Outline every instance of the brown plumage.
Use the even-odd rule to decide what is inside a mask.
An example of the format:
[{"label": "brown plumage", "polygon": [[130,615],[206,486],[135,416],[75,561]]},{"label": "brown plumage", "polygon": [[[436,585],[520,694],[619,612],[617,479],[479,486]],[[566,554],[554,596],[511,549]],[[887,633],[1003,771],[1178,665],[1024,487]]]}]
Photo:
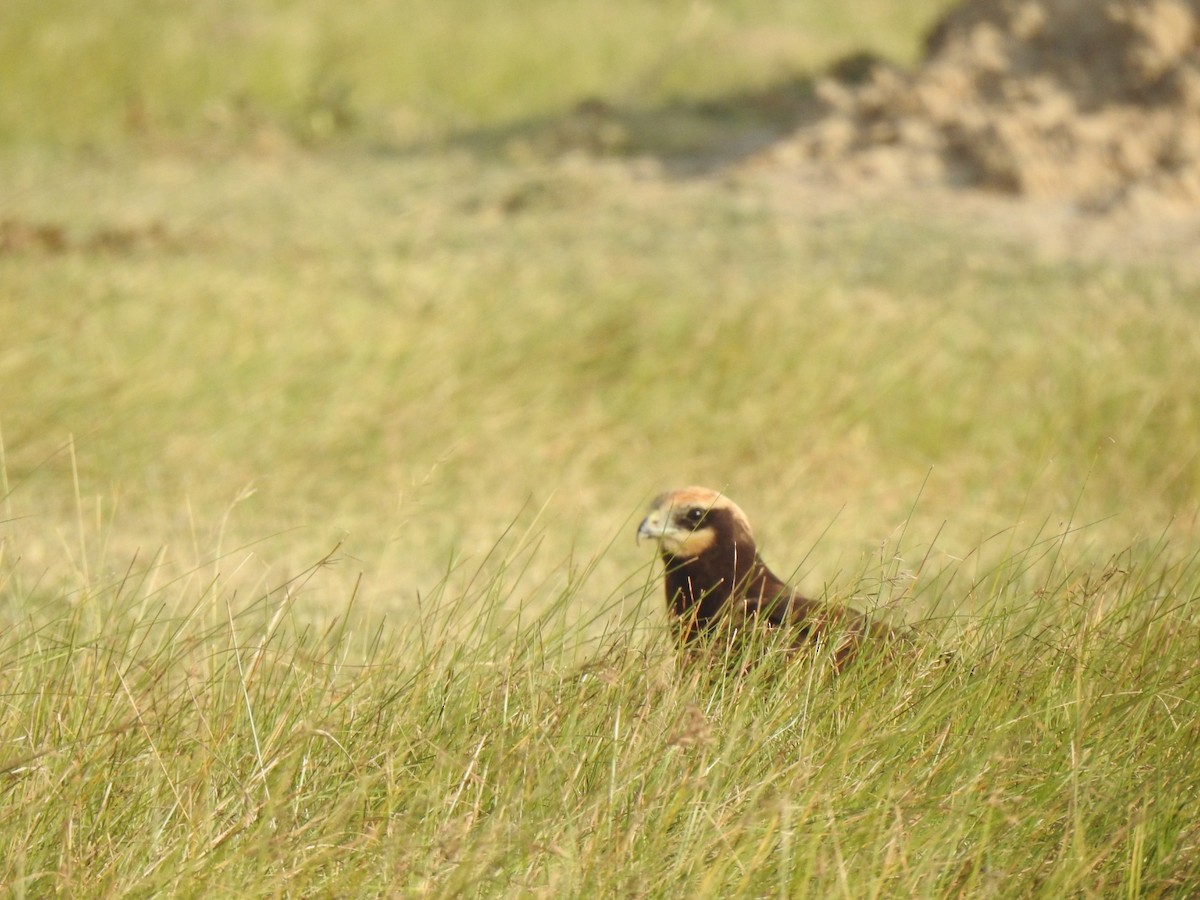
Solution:
[{"label": "brown plumage", "polygon": [[882,646],[896,642],[893,631],[856,611],[807,598],[773,574],[760,558],[749,523],[741,509],[722,494],[700,486],[666,492],[656,497],[637,531],[639,543],[644,536],[656,540],[666,569],[664,577],[668,607],[677,640],[686,651],[723,624],[740,630],[756,622],[790,631],[795,646],[815,645],[829,651],[838,667],[849,660],[864,643],[878,641]]}]

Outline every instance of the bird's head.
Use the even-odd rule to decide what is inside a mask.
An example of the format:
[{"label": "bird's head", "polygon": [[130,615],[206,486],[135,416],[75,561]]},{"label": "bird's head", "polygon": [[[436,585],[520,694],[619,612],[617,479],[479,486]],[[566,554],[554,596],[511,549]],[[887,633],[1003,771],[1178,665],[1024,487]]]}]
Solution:
[{"label": "bird's head", "polygon": [[689,487],[666,492],[655,498],[637,531],[637,539],[650,538],[656,540],[664,557],[681,560],[697,559],[715,546],[748,549],[752,559],[754,543],[749,523],[741,509],[721,493],[703,487]]}]

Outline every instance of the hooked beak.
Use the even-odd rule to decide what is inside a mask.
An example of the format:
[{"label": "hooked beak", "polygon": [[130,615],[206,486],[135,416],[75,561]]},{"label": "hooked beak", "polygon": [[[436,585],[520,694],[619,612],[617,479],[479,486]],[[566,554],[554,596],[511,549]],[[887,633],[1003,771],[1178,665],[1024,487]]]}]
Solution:
[{"label": "hooked beak", "polygon": [[636,542],[639,546],[643,538],[656,540],[660,540],[664,537],[666,529],[661,514],[656,511],[646,516],[642,521],[637,531],[636,538]]}]

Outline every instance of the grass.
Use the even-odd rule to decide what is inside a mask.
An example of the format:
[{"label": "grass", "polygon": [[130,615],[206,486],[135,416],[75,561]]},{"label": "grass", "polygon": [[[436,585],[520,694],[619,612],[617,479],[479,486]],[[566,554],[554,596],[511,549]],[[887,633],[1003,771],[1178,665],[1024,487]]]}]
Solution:
[{"label": "grass", "polygon": [[[5,733],[4,879],[16,896],[62,891],[101,894],[193,893],[676,894],[1012,895],[1185,895],[1196,889],[1196,708],[1200,682],[1194,655],[1200,565],[1153,558],[1100,571],[1059,571],[1028,630],[1003,611],[976,618],[958,659],[946,667],[929,651],[899,664],[870,661],[838,677],[813,659],[764,665],[742,678],[675,671],[660,631],[647,628],[648,584],[614,592],[595,613],[614,617],[604,634],[587,641],[563,613],[595,587],[586,575],[561,588],[554,604],[531,621],[504,621],[506,603],[526,590],[501,574],[528,548],[507,543],[461,594],[437,584],[418,626],[405,630],[363,626],[351,607],[322,631],[298,621],[292,597],[301,583],[320,583],[321,566],[248,602],[205,580],[155,587],[153,567],[136,567],[80,604],[10,594],[30,612],[5,630]],[[1002,610],[1016,593],[1002,588],[991,599]]]},{"label": "grass", "polygon": [[521,2],[489,7],[465,0],[437,4],[369,2],[350,8],[324,0],[196,5],[109,0],[101,7],[72,0],[11,0],[0,13],[0,142],[102,145],[136,134],[245,134],[273,122],[306,139],[321,141],[348,129],[389,143],[427,140],[468,128],[554,114],[588,96],[635,105],[724,94],[730,87],[756,87],[812,70],[843,53],[868,48],[904,59],[913,57],[917,36],[946,0],[902,4],[889,0],[870,0],[850,6],[825,0],[800,6],[775,0],[713,4],[683,0],[622,0],[617,4]]},{"label": "grass", "polygon": [[[1195,891],[1199,812],[1196,515],[1200,490],[1196,271],[1169,258],[1057,259],[916,198],[852,199],[737,165],[727,149],[761,137],[775,103],[831,56],[864,45],[908,59],[935,5],[626,4],[613,16],[584,4],[530,4],[525,17],[369,6],[335,17],[321,5],[104,10],[7,3],[0,39],[43,51],[1,54],[0,137],[0,735],[0,879],[14,895],[226,894],[1050,896],[1185,895]],[[900,665],[872,662],[836,678],[815,659],[765,664],[739,679],[676,670],[653,561],[631,538],[646,499],[682,482],[725,488],[750,513],[768,562],[809,590],[923,626],[928,648]],[[573,105],[593,96],[612,106],[597,130]],[[59,90],[68,59],[85,71],[70,97]],[[477,66],[439,63],[461,40]],[[409,54],[388,43],[403,16]]]}]

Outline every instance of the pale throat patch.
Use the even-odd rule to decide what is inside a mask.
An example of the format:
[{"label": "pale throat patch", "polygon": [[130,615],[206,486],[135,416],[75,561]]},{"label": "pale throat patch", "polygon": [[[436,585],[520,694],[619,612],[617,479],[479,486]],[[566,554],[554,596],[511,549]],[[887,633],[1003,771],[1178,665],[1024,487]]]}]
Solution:
[{"label": "pale throat patch", "polygon": [[639,536],[655,537],[664,553],[681,558],[695,558],[709,550],[717,542],[717,531],[701,522],[697,528],[680,521],[680,513],[695,509],[707,511],[720,509],[728,513],[735,531],[734,540],[753,541],[748,521],[740,508],[721,493],[703,487],[689,487],[666,492],[656,497],[647,516],[639,530]]},{"label": "pale throat patch", "polygon": [[714,544],[716,537],[715,529],[702,527],[698,530],[687,533],[677,528],[669,531],[661,537],[660,542],[662,548],[674,556],[689,558],[700,556]]}]

